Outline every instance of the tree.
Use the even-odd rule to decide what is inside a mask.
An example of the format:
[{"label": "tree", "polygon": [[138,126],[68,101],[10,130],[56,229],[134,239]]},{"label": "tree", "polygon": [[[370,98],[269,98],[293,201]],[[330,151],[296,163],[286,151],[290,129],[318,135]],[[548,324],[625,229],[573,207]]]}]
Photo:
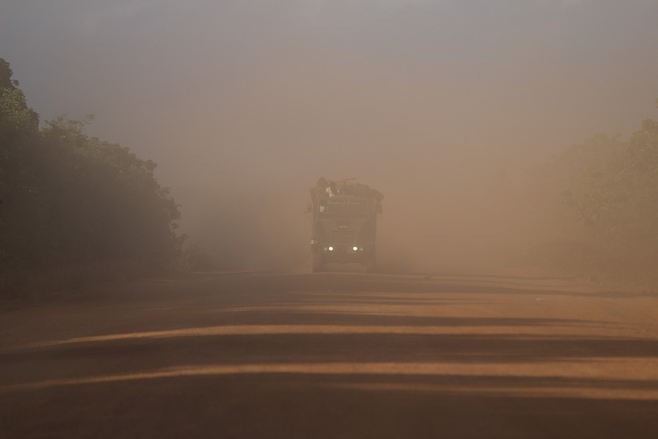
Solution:
[{"label": "tree", "polygon": [[[632,278],[648,278],[654,274],[654,262],[658,255],[658,120],[645,120],[637,131],[627,140],[604,136],[596,136],[583,144],[570,149],[556,164],[553,169],[554,174],[563,174],[560,178],[563,204],[567,213],[572,211],[577,222],[569,228],[570,232],[562,237],[566,241],[576,243],[579,248],[566,250],[561,256],[570,266],[601,274]],[[575,262],[575,255],[581,259]]]},{"label": "tree", "polygon": [[61,117],[47,123],[40,130],[38,115],[28,106],[8,63],[0,58],[0,201],[0,272],[125,261],[136,261],[149,269],[169,267],[180,251],[182,238],[177,234],[178,206],[168,190],[160,185],[154,175],[155,163],[138,157],[126,147],[86,135],[83,130],[90,120],[76,121]]}]

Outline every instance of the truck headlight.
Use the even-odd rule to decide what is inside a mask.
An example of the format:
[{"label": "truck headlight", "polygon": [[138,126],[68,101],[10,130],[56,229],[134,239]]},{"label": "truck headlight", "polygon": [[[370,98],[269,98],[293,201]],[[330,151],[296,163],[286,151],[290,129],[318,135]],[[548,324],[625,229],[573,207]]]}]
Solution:
[{"label": "truck headlight", "polygon": [[334,247],[332,246],[330,246],[326,249],[331,252],[335,251],[334,250]]},{"label": "truck headlight", "polygon": [[352,246],[352,250],[355,252],[356,252],[360,249],[356,246],[354,246],[353,248]]}]

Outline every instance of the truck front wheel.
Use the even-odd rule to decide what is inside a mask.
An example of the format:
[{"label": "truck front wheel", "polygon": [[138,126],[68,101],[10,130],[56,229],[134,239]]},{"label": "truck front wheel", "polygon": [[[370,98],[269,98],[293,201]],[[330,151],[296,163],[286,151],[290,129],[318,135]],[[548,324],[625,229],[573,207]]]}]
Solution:
[{"label": "truck front wheel", "polygon": [[318,254],[313,254],[312,265],[312,272],[316,273],[318,272],[322,272],[324,269],[324,261],[322,255]]},{"label": "truck front wheel", "polygon": [[376,268],[376,262],[374,257],[370,257],[364,262],[364,266],[365,272],[370,273],[374,272]]}]

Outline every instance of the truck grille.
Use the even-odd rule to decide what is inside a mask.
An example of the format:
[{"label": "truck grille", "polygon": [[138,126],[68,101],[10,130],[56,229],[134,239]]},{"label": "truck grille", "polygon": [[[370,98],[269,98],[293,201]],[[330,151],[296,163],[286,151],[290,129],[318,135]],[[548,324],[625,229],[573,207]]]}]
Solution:
[{"label": "truck grille", "polygon": [[330,238],[332,242],[346,244],[350,244],[354,242],[355,232],[351,230],[337,230],[330,233]]}]

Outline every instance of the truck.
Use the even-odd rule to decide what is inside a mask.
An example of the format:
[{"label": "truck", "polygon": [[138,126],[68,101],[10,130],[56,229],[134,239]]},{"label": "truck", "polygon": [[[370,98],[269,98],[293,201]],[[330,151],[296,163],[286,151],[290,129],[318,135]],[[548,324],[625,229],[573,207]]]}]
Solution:
[{"label": "truck", "polygon": [[327,180],[322,176],[311,189],[312,236],[311,241],[312,267],[313,272],[320,272],[325,270],[328,264],[360,264],[367,271],[374,271],[376,258],[376,240],[377,218],[382,211],[382,193],[364,184],[358,183],[351,179],[336,181]]}]

